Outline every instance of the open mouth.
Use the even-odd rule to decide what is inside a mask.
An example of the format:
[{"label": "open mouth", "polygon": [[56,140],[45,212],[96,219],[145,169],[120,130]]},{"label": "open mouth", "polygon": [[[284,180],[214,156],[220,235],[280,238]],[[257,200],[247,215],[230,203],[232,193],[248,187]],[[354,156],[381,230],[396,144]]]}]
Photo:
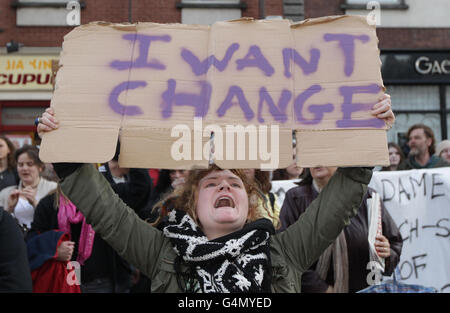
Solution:
[{"label": "open mouth", "polygon": [[214,208],[226,207],[230,207],[234,208],[235,206],[234,202],[232,198],[228,196],[221,196],[215,201]]}]

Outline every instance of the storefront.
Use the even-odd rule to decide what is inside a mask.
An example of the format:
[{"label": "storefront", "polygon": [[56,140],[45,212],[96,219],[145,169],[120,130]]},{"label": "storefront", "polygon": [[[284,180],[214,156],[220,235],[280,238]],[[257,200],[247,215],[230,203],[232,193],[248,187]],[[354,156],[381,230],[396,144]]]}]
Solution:
[{"label": "storefront", "polygon": [[450,50],[385,50],[381,52],[382,70],[382,77],[388,93],[392,98],[393,109],[396,115],[396,124],[388,133],[388,140],[403,145],[407,142],[406,133],[409,127],[417,123],[422,123],[431,127],[435,134],[437,142],[450,137],[449,129],[450,125]]},{"label": "storefront", "polygon": [[59,54],[42,54],[14,53],[12,54],[0,54],[0,133],[9,137],[16,145],[20,146],[24,144],[35,144],[35,130],[34,121],[36,117],[41,115],[44,110],[49,106],[53,87],[52,78],[52,60],[58,60]]}]

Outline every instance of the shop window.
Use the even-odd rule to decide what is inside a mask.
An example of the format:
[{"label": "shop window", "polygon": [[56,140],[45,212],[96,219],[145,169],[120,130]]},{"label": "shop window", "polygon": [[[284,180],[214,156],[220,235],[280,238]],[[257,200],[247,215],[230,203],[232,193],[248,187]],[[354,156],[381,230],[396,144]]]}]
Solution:
[{"label": "shop window", "polygon": [[393,108],[394,110],[439,110],[440,108],[439,87],[435,85],[430,86],[424,85],[391,85],[386,87],[387,89],[386,93],[390,94]]},{"label": "shop window", "polygon": [[[447,116],[447,125],[450,125],[450,113],[448,113]],[[450,137],[450,129],[448,126],[447,131],[447,139],[449,139]]]},{"label": "shop window", "polygon": [[435,134],[436,140],[440,141],[442,137],[442,129],[440,113],[440,105],[439,86],[435,85],[388,85],[386,92],[391,95],[392,107],[396,115],[396,121],[392,129],[387,132],[387,137],[389,142],[393,141],[403,145],[407,141],[406,134],[409,127],[417,123],[421,123],[431,127]]},{"label": "shop window", "polygon": [[367,4],[371,2],[378,2],[380,5],[381,9],[408,9],[408,5],[405,2],[405,0],[378,0],[374,1],[370,0],[347,0],[341,7],[341,8],[346,9],[355,9],[359,10],[367,8]]},{"label": "shop window", "polygon": [[246,3],[238,0],[219,0],[215,1],[205,0],[184,0],[176,4],[181,10],[181,15],[182,23],[187,24],[212,24],[218,21],[223,21],[241,18],[243,9],[247,7]]},{"label": "shop window", "polygon": [[283,9],[284,17],[293,21],[294,22],[300,21],[304,20],[304,0],[284,0],[283,3]]},{"label": "shop window", "polygon": [[0,133],[10,133],[35,132],[36,128],[34,124],[35,118],[42,115],[42,114],[49,105],[49,101],[31,100],[17,101],[0,101]]},{"label": "shop window", "polygon": [[388,142],[395,142],[400,144],[404,143],[401,141],[407,140],[405,136],[408,130],[412,125],[420,123],[428,126],[434,131],[435,137],[438,142],[442,140],[440,115],[437,113],[397,113],[396,116],[396,120],[393,128],[387,132],[387,138]]},{"label": "shop window", "polygon": [[41,116],[44,111],[45,111],[45,107],[4,107],[2,111],[1,118],[3,126],[34,126],[34,121],[37,116]]},{"label": "shop window", "polygon": [[16,22],[17,26],[75,26],[80,25],[80,21],[81,9],[85,7],[85,3],[83,1],[75,0],[16,0],[12,3],[12,7],[16,8]]},{"label": "shop window", "polygon": [[447,85],[446,88],[446,106],[447,110],[450,110],[450,85]]}]

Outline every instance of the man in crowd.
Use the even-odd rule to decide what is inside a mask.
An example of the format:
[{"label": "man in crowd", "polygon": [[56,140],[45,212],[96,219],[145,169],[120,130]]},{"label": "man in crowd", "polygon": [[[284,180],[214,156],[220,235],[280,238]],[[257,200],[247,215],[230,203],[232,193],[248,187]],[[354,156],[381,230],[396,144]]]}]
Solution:
[{"label": "man in crowd", "polygon": [[436,142],[434,134],[431,128],[422,124],[415,124],[409,128],[407,133],[408,139],[408,144],[410,151],[408,158],[403,161],[398,167],[399,170],[421,169],[443,167],[450,166],[446,161],[439,157],[434,155],[435,151],[435,144]]}]

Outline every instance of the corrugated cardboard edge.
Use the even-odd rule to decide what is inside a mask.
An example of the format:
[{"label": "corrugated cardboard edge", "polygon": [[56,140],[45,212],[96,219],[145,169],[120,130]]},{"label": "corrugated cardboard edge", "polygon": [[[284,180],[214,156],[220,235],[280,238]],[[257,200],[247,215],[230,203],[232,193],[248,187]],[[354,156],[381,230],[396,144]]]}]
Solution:
[{"label": "corrugated cardboard edge", "polygon": [[[44,162],[70,162],[93,163],[101,163],[106,162],[112,159],[115,153],[115,149],[119,135],[120,129],[112,127],[108,129],[100,127],[97,128],[97,134],[105,134],[105,136],[92,136],[92,128],[88,128],[87,133],[84,127],[72,128],[67,128],[61,123],[57,131],[44,133],[41,144],[39,155],[40,159]],[[91,147],[103,146],[105,149],[100,154],[77,158],[70,158],[71,154],[86,149],[84,142],[89,142]],[[50,107],[52,107],[53,96],[58,88],[57,74],[64,65],[62,64],[64,49],[61,49],[59,56],[59,62],[52,62],[52,74],[54,73],[52,98]],[[64,37],[64,41],[69,40],[82,28],[94,25],[105,26],[110,26],[112,23],[104,22],[93,22],[76,27]],[[69,157],[60,158],[60,147],[57,145],[51,145],[47,143],[49,141],[53,143],[58,142],[64,142],[67,138],[77,138],[72,141],[70,146],[66,147],[66,152]],[[56,117],[57,115],[57,108],[54,108]]]},{"label": "corrugated cardboard edge", "polygon": [[[365,16],[359,15],[334,15],[330,16],[321,17],[313,18],[309,18],[302,21],[299,21],[291,24],[291,28],[298,28],[306,25],[308,26],[325,23],[341,19],[354,19],[354,18],[367,21]],[[369,26],[373,26],[375,29],[375,26],[368,24]]]},{"label": "corrugated cardboard edge", "polygon": [[[317,130],[296,130],[297,165],[302,167],[331,166],[386,166],[390,165],[387,144],[387,137],[384,129],[375,129],[359,128],[361,129]],[[347,139],[351,141],[354,148],[350,151],[338,149],[343,143]],[[321,155],[321,165],[317,161],[317,155]],[[368,162],[369,158],[373,161]],[[383,147],[382,151],[379,147]]]},{"label": "corrugated cardboard edge", "polygon": [[[57,132],[51,132],[45,133],[42,139],[39,156],[42,161],[48,163],[52,162],[56,163],[61,162],[92,163],[103,163],[111,160],[115,153],[119,131],[118,129],[99,129],[95,131],[98,136],[92,136],[92,128],[86,131],[82,128],[76,128],[78,129],[60,127]],[[85,142],[89,142],[91,147],[96,147],[100,146],[104,147],[98,155],[90,155],[84,154],[82,158],[71,158],[70,156],[76,154],[71,152],[83,151],[87,150]],[[77,138],[77,140],[72,140],[70,146],[65,146],[67,154],[63,158],[59,158],[61,146],[54,144],[48,144],[47,141],[56,142],[64,142],[68,138]],[[93,149],[90,151],[96,151],[99,149]]]},{"label": "corrugated cardboard edge", "polygon": [[[202,168],[207,168],[209,163],[209,154],[207,160],[201,153],[201,160],[195,160],[194,150],[195,146],[194,139],[196,135],[192,129],[190,131],[190,141],[184,142],[191,147],[191,151],[190,156],[193,160],[186,160],[182,159],[172,162],[171,166],[167,166],[167,158],[173,157],[171,154],[172,145],[161,145],[161,143],[170,142],[175,143],[174,139],[171,135],[171,129],[150,127],[122,128],[120,133],[121,145],[121,150],[119,156],[119,164],[121,167],[148,168],[149,161],[153,164],[152,168],[171,169],[191,169],[195,167]],[[202,151],[209,138],[203,137],[203,131],[202,129],[200,134]],[[133,154],[121,152],[133,150]]]},{"label": "corrugated cardboard edge", "polygon": [[[228,160],[214,160],[214,163],[220,167],[228,169],[235,168],[257,168],[267,170],[274,170],[280,168],[287,168],[292,162],[293,151],[292,133],[292,129],[278,128],[278,137],[276,141],[279,147],[272,146],[274,143],[271,134],[267,133],[267,140],[268,146],[261,148],[259,140],[259,135],[257,135],[258,139],[257,147],[252,147],[249,141],[245,142],[248,144],[242,150],[237,145],[237,141],[235,141],[234,155],[236,159],[232,161]],[[260,153],[262,148],[266,151],[270,149],[271,156],[270,160],[262,160]],[[248,160],[251,148],[254,148],[253,152],[257,154],[257,160]],[[245,151],[246,160],[239,160],[237,157],[238,153],[238,148],[241,153],[244,149]],[[225,140],[222,148],[224,152],[228,151]],[[273,155],[274,149],[276,149],[277,155],[275,160],[271,157],[275,156]],[[272,165],[273,161],[277,163],[273,167]],[[226,131],[223,135],[226,136]],[[249,140],[249,137],[245,138]]]},{"label": "corrugated cardboard edge", "polygon": [[[382,64],[380,56],[381,52],[379,48],[379,39],[376,35],[376,25],[372,25],[367,22],[367,17],[363,15],[333,15],[335,16],[330,16],[306,19],[302,21],[296,22],[291,24],[291,29],[296,29],[304,26],[308,26],[320,24],[341,19],[358,19],[362,21],[365,21],[368,26],[373,28],[375,32],[377,51],[380,69],[380,78],[381,76],[381,66]],[[381,87],[384,94],[386,92],[386,88],[381,77]],[[388,128],[385,123],[384,129],[387,130]]]},{"label": "corrugated cardboard edge", "polygon": [[[128,23],[119,23],[121,24],[98,21],[76,27],[79,28],[86,27],[94,25],[105,27],[111,27],[116,30],[131,31],[137,31],[137,28],[141,25],[147,25],[151,24],[156,27],[161,26],[167,27],[168,24],[148,23],[136,23],[132,24]],[[295,23],[290,26],[293,28],[301,27],[303,25],[311,25],[328,22],[334,20],[346,18],[350,18],[354,19],[356,18],[361,19],[366,17],[350,16],[342,15],[340,16],[331,16],[306,20],[299,23]],[[270,22],[264,20],[256,21],[252,18],[240,18],[242,19],[233,20],[229,22],[239,23],[262,22]],[[115,149],[115,142],[110,144],[113,149],[111,149],[111,154],[108,150],[108,155],[111,155],[111,159]],[[188,25],[175,23],[171,25],[185,25],[185,28],[188,29],[196,25]],[[119,136],[119,129],[112,131],[117,131],[117,136]],[[201,25],[203,26],[201,27],[210,28],[210,26]],[[91,162],[93,161],[89,161],[83,160],[83,162]],[[380,51],[378,48],[378,55],[380,55]],[[68,34],[65,37],[70,35],[73,31]],[[95,160],[94,162],[100,162],[99,160]],[[385,90],[384,84],[382,89]],[[384,158],[381,162],[385,162]],[[109,160],[101,160],[102,162]],[[374,131],[380,131],[379,129]],[[379,165],[385,165],[384,163]],[[365,163],[360,165],[366,165]],[[114,138],[117,140],[117,137]],[[42,140],[45,142],[45,139]],[[377,42],[378,44],[378,37]]]}]

